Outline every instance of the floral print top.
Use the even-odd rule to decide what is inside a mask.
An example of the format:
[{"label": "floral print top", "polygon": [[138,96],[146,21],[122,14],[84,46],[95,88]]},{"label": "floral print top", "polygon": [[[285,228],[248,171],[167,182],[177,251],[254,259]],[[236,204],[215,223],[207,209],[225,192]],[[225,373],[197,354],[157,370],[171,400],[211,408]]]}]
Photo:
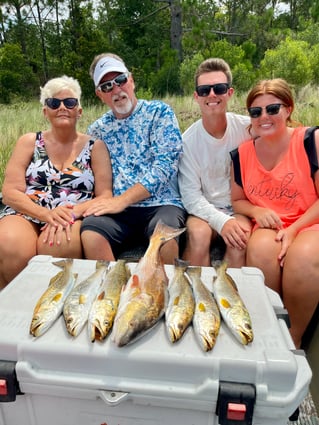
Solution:
[{"label": "floral print top", "polygon": [[176,117],[171,107],[163,102],[156,100],[151,101],[139,100],[132,114],[126,118],[117,119],[111,110],[107,112],[89,127],[88,133],[104,141],[110,153],[113,177],[113,190],[114,196],[118,196],[137,183],[142,184],[152,196],[135,204],[133,206],[149,206],[172,205],[182,207],[182,205],[177,183],[177,176],[179,159],[182,152],[182,142],[181,135]]},{"label": "floral print top", "polygon": [[[35,147],[32,159],[26,171],[26,193],[32,201],[46,208],[51,209],[61,205],[69,204],[74,205],[92,199],[94,192],[94,176],[91,167],[91,153],[94,142],[94,139],[89,140],[71,166],[66,168],[62,171],[56,168],[51,162],[48,156],[42,134],[42,132],[38,132],[36,136]],[[7,205],[0,215],[1,219],[4,215],[20,214]],[[27,219],[33,222],[40,224],[40,220],[21,214]]]}]

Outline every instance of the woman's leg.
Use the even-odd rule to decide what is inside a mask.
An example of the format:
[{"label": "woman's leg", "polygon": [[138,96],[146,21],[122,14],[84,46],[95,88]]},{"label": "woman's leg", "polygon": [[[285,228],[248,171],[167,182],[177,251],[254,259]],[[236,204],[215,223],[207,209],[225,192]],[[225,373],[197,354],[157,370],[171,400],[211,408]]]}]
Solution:
[{"label": "woman's leg", "polygon": [[54,257],[71,258],[83,258],[83,253],[81,240],[80,235],[81,220],[76,220],[74,224],[70,228],[71,236],[70,240],[67,240],[66,233],[64,230],[59,233],[60,244],[58,246],[55,242],[54,245],[50,246],[49,242],[43,243],[43,235],[40,233],[37,244],[37,253],[41,255],[50,255]]},{"label": "woman's leg", "polygon": [[36,246],[39,229],[39,226],[18,215],[4,216],[0,221],[0,289],[4,287],[19,273],[25,268],[29,261],[36,253]]},{"label": "woman's leg", "polygon": [[288,311],[290,319],[291,327],[290,332],[296,347],[300,347],[302,337],[307,327],[318,304],[319,300],[319,232],[317,231],[308,230],[298,234],[293,243],[289,248],[284,262],[282,283],[283,295],[283,302]]}]

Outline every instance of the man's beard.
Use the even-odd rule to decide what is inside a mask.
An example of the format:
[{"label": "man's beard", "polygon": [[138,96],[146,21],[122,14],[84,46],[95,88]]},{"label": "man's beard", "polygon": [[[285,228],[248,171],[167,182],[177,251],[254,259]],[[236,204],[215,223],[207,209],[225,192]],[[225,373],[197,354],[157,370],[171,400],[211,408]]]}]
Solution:
[{"label": "man's beard", "polygon": [[[133,103],[131,99],[129,98],[125,92],[121,92],[119,95],[113,96],[113,102],[114,108],[117,113],[121,115],[126,115],[130,113],[132,111],[133,107]],[[118,105],[115,101],[114,103],[114,99],[121,99],[121,103],[123,100],[124,97],[126,99],[124,104],[122,105]]]}]

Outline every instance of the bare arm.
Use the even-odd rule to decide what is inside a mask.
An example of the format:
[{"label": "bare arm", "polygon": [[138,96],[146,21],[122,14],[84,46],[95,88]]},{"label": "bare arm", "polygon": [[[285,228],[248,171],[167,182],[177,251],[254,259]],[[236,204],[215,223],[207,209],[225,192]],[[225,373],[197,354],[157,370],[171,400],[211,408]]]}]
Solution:
[{"label": "bare arm", "polygon": [[4,181],[2,189],[3,199],[4,204],[8,205],[15,210],[23,214],[36,218],[42,222],[47,222],[54,226],[58,223],[64,225],[68,222],[69,214],[67,207],[61,208],[60,214],[51,214],[48,209],[39,205],[34,202],[25,194],[26,186],[26,182],[25,177],[27,168],[30,163],[34,150],[36,134],[34,133],[27,133],[19,138],[15,146],[6,168]]}]

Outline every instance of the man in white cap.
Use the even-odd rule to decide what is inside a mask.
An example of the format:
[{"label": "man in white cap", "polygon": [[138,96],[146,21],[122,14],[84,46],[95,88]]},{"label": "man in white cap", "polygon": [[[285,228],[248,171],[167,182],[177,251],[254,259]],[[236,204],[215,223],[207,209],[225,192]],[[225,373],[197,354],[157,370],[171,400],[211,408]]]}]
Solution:
[{"label": "man in white cap", "polygon": [[[162,101],[147,101],[136,98],[134,79],[121,58],[115,54],[105,53],[95,57],[90,68],[90,73],[95,85],[95,94],[111,109],[89,126],[88,133],[104,141],[110,153],[113,173],[113,198],[98,202],[88,210],[82,224],[81,234],[85,258],[93,259],[115,260],[124,248],[137,241],[144,240],[146,246],[156,224],[160,219],[166,224],[176,228],[184,227],[186,213],[183,207],[178,189],[177,176],[178,165],[182,150],[182,138],[174,111]],[[160,251],[165,264],[172,264],[179,255],[178,241],[174,239],[165,244]]]}]

